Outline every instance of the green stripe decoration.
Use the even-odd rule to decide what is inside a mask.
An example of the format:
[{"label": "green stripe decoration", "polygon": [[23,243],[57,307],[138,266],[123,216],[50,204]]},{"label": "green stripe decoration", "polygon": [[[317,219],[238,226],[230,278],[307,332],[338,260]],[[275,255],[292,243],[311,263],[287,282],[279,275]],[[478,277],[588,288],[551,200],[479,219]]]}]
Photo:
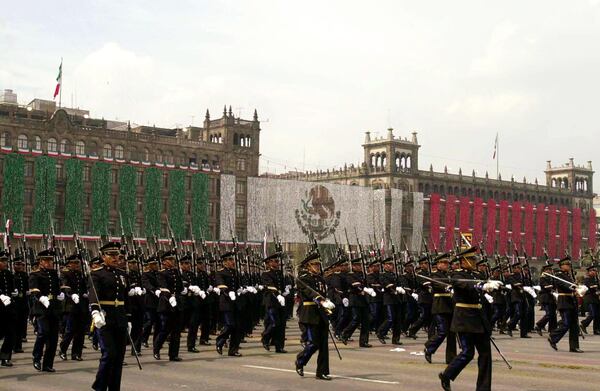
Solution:
[{"label": "green stripe decoration", "polygon": [[83,218],[83,195],[84,191],[83,186],[83,167],[84,163],[78,159],[68,159],[65,163],[66,184],[65,197],[65,208],[63,230],[63,234],[73,234],[74,228],[78,232],[82,232]]},{"label": "green stripe decoration", "polygon": [[191,217],[192,227],[192,231],[195,237],[195,238],[199,238],[202,234],[206,240],[210,239],[210,232],[208,228],[208,175],[201,173],[194,173],[192,177]]},{"label": "green stripe decoration", "polygon": [[161,194],[162,180],[162,172],[158,169],[154,167],[144,170],[145,182],[144,211],[144,228],[146,237],[150,238],[154,236],[160,237],[160,219],[162,211],[162,198]]},{"label": "green stripe decoration", "polygon": [[94,235],[108,235],[108,223],[110,199],[111,190],[110,175],[111,166],[109,163],[101,162],[96,162],[92,168],[92,225],[91,230]]},{"label": "green stripe decoration", "polygon": [[22,227],[24,203],[24,156],[12,153],[6,156],[4,162],[4,178],[3,183],[2,206],[3,218],[13,220],[13,232],[22,232]]},{"label": "green stripe decoration", "polygon": [[34,204],[32,226],[32,233],[42,234],[50,232],[50,216],[54,217],[55,213],[56,199],[56,159],[48,156],[38,156],[35,160],[34,169],[35,173],[34,178],[35,185],[34,190]]},{"label": "green stripe decoration", "polygon": [[[136,219],[136,180],[137,170],[132,166],[126,165],[121,167],[119,174],[119,209],[121,221],[118,223],[121,224],[126,235],[132,235]],[[121,228],[119,224],[119,235],[121,232]]]},{"label": "green stripe decoration", "polygon": [[171,170],[169,173],[169,188],[168,217],[171,228],[176,239],[179,240],[183,238],[185,233],[185,177],[186,173],[182,170]]}]

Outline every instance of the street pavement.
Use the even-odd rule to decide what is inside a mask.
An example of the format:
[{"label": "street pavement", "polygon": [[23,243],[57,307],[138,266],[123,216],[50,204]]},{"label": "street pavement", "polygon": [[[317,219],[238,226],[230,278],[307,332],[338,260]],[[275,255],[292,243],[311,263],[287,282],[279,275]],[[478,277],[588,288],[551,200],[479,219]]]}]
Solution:
[{"label": "street pavement", "polygon": [[[121,389],[125,391],[232,390],[268,391],[275,390],[312,390],[337,389],[347,391],[360,390],[440,390],[438,373],[445,368],[443,346],[434,357],[433,365],[426,363],[422,354],[425,334],[421,332],[417,340],[402,338],[403,346],[382,345],[372,336],[372,348],[358,348],[357,340],[346,345],[338,344],[343,359],[340,361],[330,342],[330,368],[334,379],[330,382],[314,379],[316,355],[305,369],[305,377],[301,378],[294,372],[294,358],[300,349],[298,324],[292,320],[288,323],[286,347],[289,353],[281,354],[265,351],[260,344],[260,328],[242,345],[241,358],[219,356],[214,349],[214,336],[211,346],[200,346],[201,353],[189,354],[182,344],[182,362],[155,361],[149,349],[144,350],[141,358],[143,370],[139,370],[133,357],[127,353]],[[493,350],[493,390],[544,390],[585,391],[600,390],[600,336],[588,336],[580,344],[585,354],[569,353],[567,337],[560,342],[558,352],[551,350],[545,337],[533,334],[531,339],[511,338],[503,335],[496,337],[497,344],[514,367],[510,371],[497,353]],[[13,368],[0,367],[0,390],[13,391],[89,390],[94,378],[100,353],[91,349],[91,342],[87,341],[83,362],[63,361],[56,357],[54,374],[36,372],[31,363],[31,351],[34,338],[32,334],[24,345],[25,353],[14,355]],[[477,374],[476,357],[452,385],[454,390],[474,390]],[[166,345],[162,356],[167,356]]]}]

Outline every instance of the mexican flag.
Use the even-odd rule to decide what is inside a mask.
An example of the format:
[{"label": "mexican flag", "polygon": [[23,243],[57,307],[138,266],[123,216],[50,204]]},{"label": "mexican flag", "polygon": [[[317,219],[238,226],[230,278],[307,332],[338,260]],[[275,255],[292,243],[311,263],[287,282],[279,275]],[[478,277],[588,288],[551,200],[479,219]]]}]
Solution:
[{"label": "mexican flag", "polygon": [[62,58],[60,63],[58,75],[56,79],[57,83],[55,89],[55,91],[53,96],[54,100],[58,94],[59,94],[62,82]]}]

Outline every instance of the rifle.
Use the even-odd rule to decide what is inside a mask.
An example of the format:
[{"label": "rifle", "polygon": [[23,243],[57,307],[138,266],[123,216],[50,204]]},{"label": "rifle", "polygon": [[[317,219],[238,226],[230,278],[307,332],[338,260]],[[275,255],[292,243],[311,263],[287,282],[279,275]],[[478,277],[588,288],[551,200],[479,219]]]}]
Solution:
[{"label": "rifle", "polygon": [[360,254],[361,260],[362,271],[365,278],[366,278],[367,274],[364,252],[362,245],[360,243],[356,228],[354,226],[357,243],[357,246]]},{"label": "rifle", "polygon": [[194,236],[192,227],[190,227],[191,233],[191,243],[192,247],[191,258],[192,268],[194,276],[197,277],[197,265],[196,254],[197,256],[196,249],[196,244]]},{"label": "rifle", "polygon": [[54,268],[57,272],[59,277],[60,277],[60,258],[56,250],[56,239],[53,221],[52,217],[49,212],[49,219],[51,231],[50,244],[50,249],[53,250],[54,256],[53,255],[54,260],[53,264]]},{"label": "rifle", "polygon": [[234,257],[236,273],[236,285],[241,288],[241,263],[239,258],[238,245],[237,241],[232,228],[231,220],[229,219],[228,218],[229,228],[230,234],[232,238]]},{"label": "rifle", "polygon": [[175,255],[176,262],[179,275],[181,275],[181,268],[177,242],[175,238],[174,233],[172,229],[169,221],[167,217],[167,223],[170,237],[171,241],[171,247]]},{"label": "rifle", "polygon": [[11,251],[10,234],[11,220],[7,218],[5,226],[4,240],[5,250],[8,254],[8,260],[9,270],[12,272],[10,273],[14,272],[13,264],[12,249]]}]

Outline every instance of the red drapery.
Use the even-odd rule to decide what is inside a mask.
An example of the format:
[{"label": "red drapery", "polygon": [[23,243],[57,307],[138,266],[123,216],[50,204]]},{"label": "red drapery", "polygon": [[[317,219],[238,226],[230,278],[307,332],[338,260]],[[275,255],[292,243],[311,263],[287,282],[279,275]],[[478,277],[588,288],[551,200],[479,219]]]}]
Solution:
[{"label": "red drapery", "polygon": [[469,232],[470,224],[469,218],[470,206],[470,201],[468,197],[461,197],[460,199],[459,222],[458,227],[459,225],[460,232],[464,233]]},{"label": "red drapery", "polygon": [[566,207],[561,207],[560,210],[559,233],[560,237],[558,257],[562,258],[565,254],[565,252],[568,248],[568,239],[569,241],[568,233],[569,219],[568,215],[568,211]]},{"label": "red drapery", "polygon": [[505,254],[507,250],[508,232],[508,202],[504,200],[500,202],[499,215],[499,237],[498,250],[499,254]]},{"label": "red drapery", "polygon": [[556,208],[553,204],[548,207],[548,216],[547,218],[548,222],[547,227],[548,225],[548,238],[547,243],[548,249],[547,247],[548,254],[550,258],[557,258],[556,247],[556,231],[557,223],[556,225],[557,217]]},{"label": "red drapery", "polygon": [[487,203],[487,219],[486,242],[486,252],[489,254],[493,254],[495,251],[496,227],[496,205],[495,200],[489,199]]},{"label": "red drapery", "polygon": [[446,201],[445,230],[446,228],[445,243],[445,251],[449,251],[453,249],[454,245],[454,240],[455,214],[455,206],[456,197],[453,195],[448,195]]},{"label": "red drapery", "polygon": [[522,211],[521,210],[521,202],[515,201],[512,205],[512,219],[511,229],[512,233],[511,238],[512,236],[512,241],[517,247],[520,252],[521,246],[521,224],[522,220],[521,215]]},{"label": "red drapery", "polygon": [[429,220],[430,227],[430,236],[431,244],[433,248],[439,248],[440,230],[440,195],[436,193],[430,195],[430,222]]},{"label": "red drapery", "polygon": [[596,212],[593,208],[590,210],[589,221],[588,243],[589,248],[595,250],[596,244]]},{"label": "red drapery", "polygon": [[475,243],[480,243],[483,239],[483,200],[480,198],[475,198],[474,202],[473,215],[473,238]]},{"label": "red drapery", "polygon": [[537,205],[535,213],[536,217],[536,234],[536,255],[538,258],[543,256],[543,251],[546,245],[546,216],[545,205],[541,203]]},{"label": "red drapery", "polygon": [[528,255],[532,255],[533,247],[534,222],[533,215],[534,211],[533,210],[533,204],[529,203],[525,203],[524,222],[525,233],[524,238],[524,246],[525,250]]},{"label": "red drapery", "polygon": [[581,244],[581,208],[574,208],[572,211],[572,240],[573,246],[571,254],[571,257],[575,259],[579,257],[580,248]]}]

